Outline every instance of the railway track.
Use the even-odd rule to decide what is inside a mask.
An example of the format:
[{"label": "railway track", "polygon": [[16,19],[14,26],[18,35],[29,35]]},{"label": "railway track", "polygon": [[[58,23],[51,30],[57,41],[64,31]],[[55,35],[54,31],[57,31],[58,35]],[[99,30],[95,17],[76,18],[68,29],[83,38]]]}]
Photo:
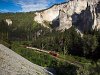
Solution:
[{"label": "railway track", "polygon": [[30,49],[41,52],[46,53],[59,60],[64,61],[72,65],[74,65],[80,68],[83,68],[84,67],[80,62],[76,61],[70,61],[63,58],[61,58],[59,54],[55,52],[54,53],[50,51],[45,50],[33,47],[28,47],[28,46],[25,48]]}]

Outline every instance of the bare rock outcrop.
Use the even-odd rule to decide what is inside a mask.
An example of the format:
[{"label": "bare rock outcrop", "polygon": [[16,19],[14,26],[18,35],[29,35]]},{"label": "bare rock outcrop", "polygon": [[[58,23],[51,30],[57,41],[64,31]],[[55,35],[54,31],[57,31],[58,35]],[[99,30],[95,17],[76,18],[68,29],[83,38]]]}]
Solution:
[{"label": "bare rock outcrop", "polygon": [[44,25],[44,21],[46,21],[53,22],[57,17],[59,20],[59,24],[57,28],[59,30],[69,29],[72,25],[76,26],[78,30],[83,31],[87,31],[97,29],[97,30],[100,29],[100,0],[71,0],[68,2],[64,3],[52,6],[52,7],[42,11],[34,13],[36,14],[36,17],[33,19],[36,21],[39,23],[40,23]]},{"label": "bare rock outcrop", "polygon": [[6,22],[8,26],[12,25],[12,20],[10,19],[6,19],[5,22]]},{"label": "bare rock outcrop", "polygon": [[0,45],[0,75],[53,75],[53,74],[49,72],[42,67],[32,63],[21,56],[14,52],[8,48],[1,44]]}]

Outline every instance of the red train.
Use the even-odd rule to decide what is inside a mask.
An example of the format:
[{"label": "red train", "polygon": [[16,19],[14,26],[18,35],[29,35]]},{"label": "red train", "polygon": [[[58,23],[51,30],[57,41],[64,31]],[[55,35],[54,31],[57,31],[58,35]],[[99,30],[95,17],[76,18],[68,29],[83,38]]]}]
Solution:
[{"label": "red train", "polygon": [[53,51],[50,51],[49,54],[53,56],[58,57],[59,55],[59,54]]}]

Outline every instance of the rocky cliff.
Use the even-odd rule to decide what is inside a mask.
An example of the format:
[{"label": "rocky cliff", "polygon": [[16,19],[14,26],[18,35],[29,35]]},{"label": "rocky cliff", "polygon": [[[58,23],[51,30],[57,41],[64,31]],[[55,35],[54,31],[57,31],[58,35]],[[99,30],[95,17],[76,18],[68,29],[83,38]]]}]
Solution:
[{"label": "rocky cliff", "polygon": [[59,23],[56,23],[60,25],[55,25],[57,26],[56,29],[59,30],[69,29],[72,25],[76,26],[78,30],[79,29],[81,31],[85,31],[94,29],[98,29],[96,30],[100,29],[100,0],[70,0],[70,1],[65,3],[59,4],[57,4],[45,10],[38,12],[35,13],[36,15],[34,19],[36,21],[39,23],[40,23],[45,26],[47,26],[44,23],[44,21],[47,21],[51,23],[54,23],[54,26],[55,24],[54,21]]},{"label": "rocky cliff", "polygon": [[53,74],[49,72],[42,67],[32,63],[21,56],[11,50],[4,46],[5,45],[0,44],[0,75],[53,75]]}]

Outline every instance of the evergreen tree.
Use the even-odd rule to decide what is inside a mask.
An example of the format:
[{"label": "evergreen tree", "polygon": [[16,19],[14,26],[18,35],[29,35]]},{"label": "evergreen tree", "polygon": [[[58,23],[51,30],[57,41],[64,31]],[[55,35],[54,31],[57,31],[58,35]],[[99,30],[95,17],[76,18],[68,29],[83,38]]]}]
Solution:
[{"label": "evergreen tree", "polygon": [[94,36],[92,35],[84,35],[83,40],[83,48],[84,56],[86,56],[94,52],[96,49],[98,45],[98,41],[95,35]]}]

